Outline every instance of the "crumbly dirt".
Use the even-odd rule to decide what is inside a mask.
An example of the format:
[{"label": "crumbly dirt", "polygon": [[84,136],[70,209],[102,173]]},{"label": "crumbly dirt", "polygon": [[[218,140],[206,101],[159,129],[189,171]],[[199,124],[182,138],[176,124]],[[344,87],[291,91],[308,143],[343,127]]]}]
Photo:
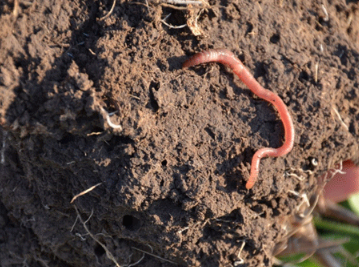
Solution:
[{"label": "crumbly dirt", "polygon": [[[314,194],[317,183],[316,177],[342,160],[357,159],[359,131],[359,5],[357,1],[330,0],[326,1],[290,1],[210,0],[206,8],[165,5],[167,1],[133,1],[117,0],[112,13],[104,20],[114,1],[19,0],[0,2],[0,161],[0,266],[115,266],[102,246],[106,247],[121,267],[141,260],[141,266],[271,266],[273,261],[272,251],[276,242],[283,241],[285,229],[281,219],[291,215],[301,199],[291,192]],[[280,147],[283,141],[283,126],[272,106],[256,97],[225,67],[218,64],[208,64],[185,70],[180,67],[187,57],[208,48],[228,48],[239,57],[263,86],[281,95],[293,118],[296,134],[294,149],[286,157],[265,159],[261,162],[259,179],[252,190],[247,191],[244,186],[248,178],[252,156],[261,146]],[[70,203],[73,196],[99,183],[96,188]],[[88,234],[78,218],[73,204],[77,207],[82,218],[94,238]],[[123,127],[109,126],[107,112],[112,123]]]}]

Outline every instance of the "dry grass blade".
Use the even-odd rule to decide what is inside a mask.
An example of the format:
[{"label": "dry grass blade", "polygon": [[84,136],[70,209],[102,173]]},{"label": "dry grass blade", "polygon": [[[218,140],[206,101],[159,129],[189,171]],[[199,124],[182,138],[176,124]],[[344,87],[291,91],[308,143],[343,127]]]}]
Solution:
[{"label": "dry grass blade", "polygon": [[79,197],[86,194],[91,191],[95,189],[97,187],[103,183],[99,183],[89,188],[74,196],[70,202],[71,204]]},{"label": "dry grass blade", "polygon": [[116,1],[118,0],[114,0],[111,8],[109,12],[103,17],[98,20],[100,21],[104,20],[111,15],[113,11],[116,4]]}]

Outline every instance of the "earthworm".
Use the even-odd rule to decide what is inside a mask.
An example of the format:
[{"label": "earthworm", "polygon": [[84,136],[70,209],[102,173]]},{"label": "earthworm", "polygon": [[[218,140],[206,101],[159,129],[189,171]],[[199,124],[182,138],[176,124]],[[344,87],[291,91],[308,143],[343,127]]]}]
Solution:
[{"label": "earthworm", "polygon": [[294,135],[295,137],[293,122],[286,106],[280,97],[276,94],[262,87],[245,67],[241,61],[235,57],[233,53],[225,49],[212,49],[196,54],[186,61],[183,64],[182,68],[188,68],[203,63],[216,62],[224,64],[230,67],[232,70],[253,93],[259,97],[271,103],[278,110],[279,116],[284,126],[285,140],[282,146],[278,148],[261,148],[253,156],[251,165],[250,176],[246,184],[246,189],[251,189],[254,185],[257,179],[259,171],[260,159],[266,157],[275,157],[284,156],[292,150],[294,142]]}]

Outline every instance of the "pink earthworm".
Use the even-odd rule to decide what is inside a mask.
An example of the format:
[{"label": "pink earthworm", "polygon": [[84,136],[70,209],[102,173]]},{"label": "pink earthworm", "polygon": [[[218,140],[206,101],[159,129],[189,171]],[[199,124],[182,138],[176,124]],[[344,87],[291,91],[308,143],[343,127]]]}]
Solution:
[{"label": "pink earthworm", "polygon": [[292,150],[295,136],[293,122],[286,106],[280,97],[276,94],[262,87],[238,58],[236,58],[234,54],[228,50],[224,49],[212,49],[196,54],[186,61],[183,64],[182,68],[188,68],[203,63],[216,62],[224,64],[230,67],[232,70],[253,93],[259,97],[269,102],[277,108],[280,118],[284,126],[285,140],[282,146],[278,148],[261,148],[253,155],[251,166],[250,176],[246,184],[246,189],[251,189],[254,185],[258,177],[260,160],[265,157],[275,157],[284,156]]}]

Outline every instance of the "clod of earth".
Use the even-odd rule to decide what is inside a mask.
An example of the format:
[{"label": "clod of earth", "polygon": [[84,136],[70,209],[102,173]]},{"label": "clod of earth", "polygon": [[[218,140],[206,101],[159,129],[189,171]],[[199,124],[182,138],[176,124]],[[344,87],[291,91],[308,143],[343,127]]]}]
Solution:
[{"label": "clod of earth", "polygon": [[183,63],[183,68],[191,67],[203,63],[216,62],[228,65],[232,70],[253,93],[259,97],[269,102],[276,107],[284,126],[285,136],[285,140],[282,146],[278,148],[261,148],[253,155],[251,167],[250,176],[246,184],[246,189],[251,189],[254,185],[258,177],[260,160],[265,157],[277,157],[286,155],[292,150],[294,142],[295,133],[292,119],[285,104],[278,95],[262,87],[238,58],[236,58],[234,54],[228,50],[224,49],[214,49],[205,51],[196,54]]}]

